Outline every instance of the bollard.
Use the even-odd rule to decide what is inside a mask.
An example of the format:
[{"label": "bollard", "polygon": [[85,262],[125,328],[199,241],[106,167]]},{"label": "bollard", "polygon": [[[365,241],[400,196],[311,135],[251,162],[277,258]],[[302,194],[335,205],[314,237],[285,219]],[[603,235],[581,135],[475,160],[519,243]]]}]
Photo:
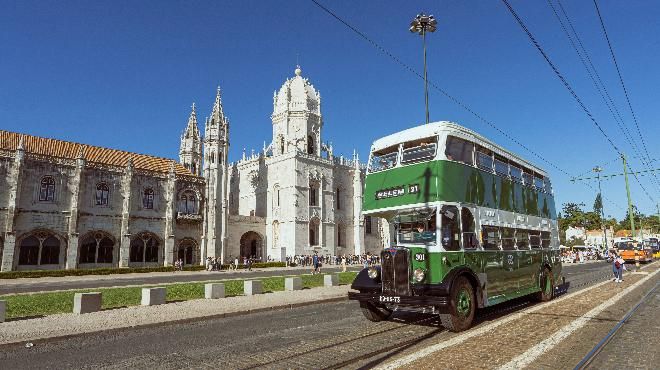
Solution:
[{"label": "bollard", "polygon": [[146,306],[165,304],[166,300],[166,288],[161,287],[159,288],[142,288],[142,294],[141,305]]},{"label": "bollard", "polygon": [[94,312],[101,311],[102,301],[102,292],[89,292],[87,293],[76,293],[74,296],[74,302],[73,313],[82,314]]},{"label": "bollard", "polygon": [[299,277],[288,277],[290,278],[285,278],[285,291],[292,291],[301,290],[302,288],[302,279]]},{"label": "bollard", "polygon": [[339,284],[339,276],[336,274],[331,274],[333,275],[327,274],[325,275],[324,276],[324,285],[325,287],[338,286]]},{"label": "bollard", "polygon": [[6,318],[6,313],[7,301],[5,300],[0,300],[0,323],[4,322]]},{"label": "bollard", "polygon": [[245,295],[249,295],[262,294],[263,292],[263,286],[262,281],[258,280],[248,280],[244,281],[244,293]]},{"label": "bollard", "polygon": [[205,298],[208,299],[215,299],[224,298],[225,296],[225,285],[222,283],[208,283],[206,284],[205,285]]}]

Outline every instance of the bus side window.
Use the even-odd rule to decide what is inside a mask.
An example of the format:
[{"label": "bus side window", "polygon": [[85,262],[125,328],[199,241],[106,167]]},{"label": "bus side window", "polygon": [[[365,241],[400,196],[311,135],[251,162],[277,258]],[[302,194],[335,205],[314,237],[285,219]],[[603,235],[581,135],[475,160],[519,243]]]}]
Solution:
[{"label": "bus side window", "polygon": [[529,236],[531,250],[532,249],[540,249],[541,247],[541,239],[538,231],[530,231],[530,238]]},{"label": "bus side window", "polygon": [[550,248],[550,240],[551,242],[550,236],[550,232],[546,232],[544,231],[542,232],[541,233],[541,245],[543,249],[547,249]]},{"label": "bus side window", "polygon": [[517,229],[516,232],[516,244],[518,249],[521,250],[529,250],[529,232],[525,230],[521,229]]},{"label": "bus side window", "polygon": [[505,250],[515,250],[515,248],[514,229],[510,228],[504,228],[504,227],[499,230],[501,230],[502,240],[502,249]]},{"label": "bus side window", "polygon": [[500,240],[499,229],[493,226],[482,226],[482,243],[484,250],[500,250],[499,243],[500,245]]},{"label": "bus side window", "polygon": [[453,206],[444,206],[441,210],[441,243],[445,250],[450,251],[456,251],[460,250],[460,245],[459,238],[460,232],[458,219],[459,215],[457,207]]},{"label": "bus side window", "polygon": [[460,162],[473,166],[473,155],[474,145],[473,143],[454,136],[448,136],[446,141],[445,154],[446,158],[449,160]]},{"label": "bus side window", "polygon": [[473,250],[478,248],[479,244],[477,236],[475,230],[475,224],[474,217],[472,213],[469,208],[462,207],[461,218],[463,237],[463,248],[467,250]]}]

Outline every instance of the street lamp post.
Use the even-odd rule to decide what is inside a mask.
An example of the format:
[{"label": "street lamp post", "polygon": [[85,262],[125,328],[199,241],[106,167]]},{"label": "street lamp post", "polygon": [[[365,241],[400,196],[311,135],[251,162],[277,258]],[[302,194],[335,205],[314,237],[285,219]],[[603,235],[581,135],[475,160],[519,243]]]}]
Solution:
[{"label": "street lamp post", "polygon": [[601,202],[600,206],[601,216],[601,227],[603,228],[605,249],[609,250],[609,246],[607,240],[607,234],[605,225],[604,220],[604,210],[603,203],[602,199],[603,199],[602,195],[601,184],[600,174],[603,170],[604,169],[599,166],[595,166],[597,167],[593,168],[593,172],[597,173],[599,189],[599,194]]},{"label": "street lamp post", "polygon": [[426,15],[423,13],[419,13],[413,20],[410,25],[409,31],[413,33],[417,33],[421,35],[423,40],[423,48],[424,70],[425,94],[426,122],[427,125],[429,122],[428,93],[427,65],[426,60],[426,33],[435,31],[437,26],[437,22],[433,15]]}]

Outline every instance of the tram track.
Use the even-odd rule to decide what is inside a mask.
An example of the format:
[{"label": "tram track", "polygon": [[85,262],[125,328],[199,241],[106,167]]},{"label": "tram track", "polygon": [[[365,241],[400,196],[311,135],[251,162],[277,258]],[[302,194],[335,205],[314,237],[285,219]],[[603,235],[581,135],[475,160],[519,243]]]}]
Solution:
[{"label": "tram track", "polygon": [[[449,340],[459,334],[447,331],[439,325],[437,314],[412,321],[404,321],[404,325],[392,327],[363,335],[354,336],[354,334],[334,343],[322,346],[315,346],[303,351],[249,366],[244,369],[267,368],[283,368],[296,367],[309,363],[309,357],[317,357],[338,360],[331,363],[317,364],[317,368],[330,369],[349,368],[353,369],[368,368],[381,364],[380,358],[399,353],[426,340],[433,338],[444,340]],[[494,321],[511,313],[528,308],[536,304],[532,297],[528,296],[512,300],[506,303],[478,310],[474,328],[481,326],[485,322]],[[596,273],[588,272],[574,276],[570,281],[569,292],[575,292],[608,280],[613,274],[609,271]],[[427,326],[430,323],[434,328],[410,335],[411,327]],[[335,353],[348,354],[345,352],[355,352],[354,356],[338,358],[331,356]],[[398,323],[389,321],[379,325],[390,325]]]},{"label": "tram track", "polygon": [[588,369],[592,363],[607,346],[619,331],[630,319],[638,310],[641,307],[648,302],[649,298],[651,298],[660,285],[660,282],[657,282],[652,289],[641,298],[636,305],[631,308],[626,314],[596,345],[575,367],[574,370]]}]

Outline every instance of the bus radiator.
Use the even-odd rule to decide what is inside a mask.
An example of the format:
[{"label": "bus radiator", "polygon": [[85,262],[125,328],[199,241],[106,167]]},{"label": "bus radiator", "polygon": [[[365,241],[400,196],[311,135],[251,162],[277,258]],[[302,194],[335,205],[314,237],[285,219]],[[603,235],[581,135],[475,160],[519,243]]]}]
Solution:
[{"label": "bus radiator", "polygon": [[410,254],[408,250],[404,248],[392,248],[384,250],[381,254],[381,268],[382,294],[390,296],[406,296],[410,295],[410,285],[409,258]]}]

